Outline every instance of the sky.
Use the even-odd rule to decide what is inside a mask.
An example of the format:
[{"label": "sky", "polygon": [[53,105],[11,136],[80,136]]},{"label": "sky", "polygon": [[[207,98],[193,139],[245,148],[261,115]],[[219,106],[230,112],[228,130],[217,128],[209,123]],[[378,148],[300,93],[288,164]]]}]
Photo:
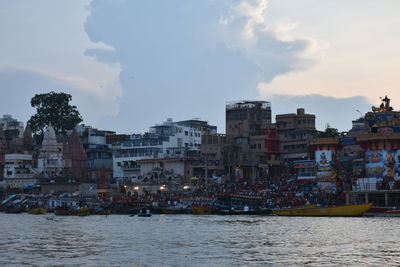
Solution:
[{"label": "sky", "polygon": [[196,118],[207,120],[221,132],[225,132],[225,103],[236,100],[270,100],[273,114],[294,113],[301,107],[317,116],[317,129],[323,130],[327,124],[343,131],[351,129],[351,121],[370,110],[371,106],[380,104],[379,97],[388,94],[396,111],[400,108],[400,75],[396,74],[400,61],[400,36],[398,30],[400,23],[400,0],[338,0],[334,1],[326,0],[148,0],[144,1],[122,0],[92,0],[72,1],[50,0],[2,0],[0,4],[0,80],[0,114],[11,114],[19,120],[26,122],[35,111],[30,107],[30,100],[35,94],[53,91],[69,93],[84,118],[84,123],[100,129],[114,130],[120,133],[137,133],[147,131],[148,127],[172,117],[175,121]]}]

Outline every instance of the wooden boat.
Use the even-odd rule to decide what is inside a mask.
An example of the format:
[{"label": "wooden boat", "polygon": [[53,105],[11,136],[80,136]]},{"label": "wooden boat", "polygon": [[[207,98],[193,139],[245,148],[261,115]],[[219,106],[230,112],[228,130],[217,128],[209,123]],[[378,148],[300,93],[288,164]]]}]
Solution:
[{"label": "wooden boat", "polygon": [[165,214],[190,214],[192,210],[191,209],[191,208],[182,207],[178,206],[180,207],[164,207],[160,208],[160,213]]},{"label": "wooden boat", "polygon": [[345,205],[339,206],[317,207],[313,206],[311,207],[303,206],[299,208],[272,210],[273,213],[280,216],[361,216],[371,208],[372,203],[364,203],[366,204]]},{"label": "wooden boat", "polygon": [[79,216],[85,216],[89,215],[90,210],[87,208],[80,208],[82,209],[77,209],[76,212],[76,214],[74,215]]},{"label": "wooden boat", "polygon": [[55,215],[64,216],[85,216],[89,215],[90,210],[87,208],[83,208],[74,210],[67,208],[61,207],[63,208],[57,208],[55,211]]},{"label": "wooden boat", "polygon": [[34,208],[30,210],[29,209],[29,214],[39,215],[43,214],[47,214],[47,209],[39,207],[35,208]]},{"label": "wooden boat", "polygon": [[207,215],[212,214],[216,212],[216,207],[212,206],[192,206],[192,214],[199,215]]}]

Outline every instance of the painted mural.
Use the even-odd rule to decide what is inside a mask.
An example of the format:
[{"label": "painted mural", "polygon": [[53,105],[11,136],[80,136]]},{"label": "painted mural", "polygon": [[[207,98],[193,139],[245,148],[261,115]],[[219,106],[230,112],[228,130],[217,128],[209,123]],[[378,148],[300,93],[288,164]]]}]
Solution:
[{"label": "painted mural", "polygon": [[381,150],[366,151],[365,156],[366,164],[365,169],[366,167],[366,176],[370,178],[374,177],[379,178],[388,177],[392,177],[396,179],[400,179],[400,169],[399,167],[400,151],[396,150],[387,150],[383,149]]}]

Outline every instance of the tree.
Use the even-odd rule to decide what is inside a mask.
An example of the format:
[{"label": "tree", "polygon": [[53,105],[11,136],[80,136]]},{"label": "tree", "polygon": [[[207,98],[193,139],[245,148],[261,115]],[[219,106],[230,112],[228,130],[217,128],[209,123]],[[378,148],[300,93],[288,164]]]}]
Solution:
[{"label": "tree", "polygon": [[44,94],[36,94],[31,100],[31,106],[36,108],[36,114],[32,116],[28,122],[31,128],[32,132],[37,135],[43,133],[44,127],[50,123],[53,127],[57,135],[65,135],[67,130],[72,130],[79,123],[83,121],[83,120],[76,106],[71,105],[69,103],[72,99],[71,95],[64,93],[56,93],[52,91],[52,92]]},{"label": "tree", "polygon": [[340,135],[339,134],[338,129],[334,128],[333,128],[328,124],[327,123],[325,131],[320,131],[317,133],[317,137],[320,138],[332,137],[336,137]]}]

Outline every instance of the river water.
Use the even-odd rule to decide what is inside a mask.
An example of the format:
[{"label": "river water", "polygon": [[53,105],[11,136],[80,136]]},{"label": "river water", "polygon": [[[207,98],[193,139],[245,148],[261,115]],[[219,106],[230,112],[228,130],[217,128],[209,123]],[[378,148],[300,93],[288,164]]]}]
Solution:
[{"label": "river water", "polygon": [[0,214],[0,266],[69,266],[73,265],[96,266],[247,266],[251,265],[272,266],[306,265],[311,266],[350,266],[383,266],[400,266],[400,218],[376,218],[372,217],[346,218],[254,216],[214,216],[174,215],[154,215],[149,218],[120,215],[76,217],[61,217],[50,215],[8,214]]}]

